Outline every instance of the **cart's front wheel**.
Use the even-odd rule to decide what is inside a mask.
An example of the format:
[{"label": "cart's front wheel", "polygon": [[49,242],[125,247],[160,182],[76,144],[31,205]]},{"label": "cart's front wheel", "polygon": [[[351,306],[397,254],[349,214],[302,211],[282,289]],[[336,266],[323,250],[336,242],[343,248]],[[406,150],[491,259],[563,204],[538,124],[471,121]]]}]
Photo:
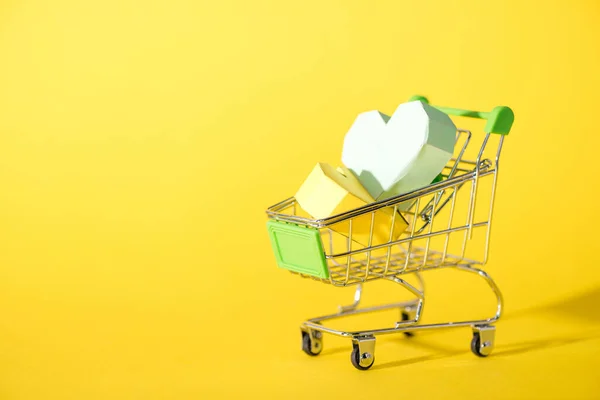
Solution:
[{"label": "cart's front wheel", "polygon": [[359,346],[360,345],[354,344],[353,349],[351,355],[351,361],[354,367],[360,370],[366,370],[370,368],[374,363],[374,354],[369,353],[367,352],[361,353]]},{"label": "cart's front wheel", "polygon": [[495,337],[495,326],[478,326],[474,327],[472,340],[471,341],[471,351],[476,355],[480,357],[486,357],[491,354],[494,347]]},{"label": "cart's front wheel", "polygon": [[322,349],[322,343],[321,332],[313,331],[312,338],[309,332],[302,331],[302,350],[307,354],[311,356],[316,356],[321,353]]}]

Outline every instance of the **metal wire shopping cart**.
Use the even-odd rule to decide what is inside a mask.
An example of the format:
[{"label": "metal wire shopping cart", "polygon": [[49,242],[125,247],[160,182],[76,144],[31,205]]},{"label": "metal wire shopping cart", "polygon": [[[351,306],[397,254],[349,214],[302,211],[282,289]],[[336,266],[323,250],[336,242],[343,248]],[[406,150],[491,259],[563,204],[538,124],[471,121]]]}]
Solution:
[{"label": "metal wire shopping cart", "polygon": [[[494,346],[496,321],[500,318],[502,307],[502,296],[495,282],[481,267],[487,262],[490,240],[490,232],[500,155],[505,136],[511,129],[514,118],[511,108],[499,106],[488,112],[479,112],[443,107],[435,107],[449,115],[483,119],[487,120],[481,145],[473,154],[474,159],[467,158],[473,137],[469,130],[457,129],[455,154],[442,173],[443,179],[409,193],[380,201],[324,219],[316,220],[301,214],[293,197],[268,208],[268,230],[278,265],[302,276],[340,287],[357,285],[353,304],[340,307],[337,313],[310,319],[301,324],[302,348],[308,355],[318,355],[322,349],[322,334],[327,333],[352,339],[351,363],[359,370],[369,369],[374,363],[375,336],[402,332],[408,336],[417,330],[452,327],[472,327],[473,335],[470,347],[474,354],[484,357],[490,354]],[[442,268],[452,268],[472,273],[486,281],[496,298],[497,306],[494,315],[489,318],[425,324],[420,323],[425,299],[421,272]],[[400,320],[393,327],[356,331],[341,331],[324,326],[322,322],[336,318],[389,309],[400,309]],[[415,300],[359,309],[363,283],[382,278],[399,284],[415,296]],[[399,212],[410,224],[400,238],[393,240],[395,218],[390,217],[390,235],[387,243],[373,243],[373,228],[376,213],[383,210],[392,216]],[[352,225],[359,217],[364,219],[366,215],[371,217],[370,239],[366,245],[357,243],[352,236]],[[478,257],[470,258],[466,256],[471,244],[480,250]],[[484,207],[477,207],[477,199],[486,196]],[[482,232],[480,241],[473,240],[474,231]],[[409,283],[406,276],[414,276],[417,284]],[[415,96],[410,99],[428,102],[425,97]],[[344,234],[340,235],[340,225],[344,227]]]}]

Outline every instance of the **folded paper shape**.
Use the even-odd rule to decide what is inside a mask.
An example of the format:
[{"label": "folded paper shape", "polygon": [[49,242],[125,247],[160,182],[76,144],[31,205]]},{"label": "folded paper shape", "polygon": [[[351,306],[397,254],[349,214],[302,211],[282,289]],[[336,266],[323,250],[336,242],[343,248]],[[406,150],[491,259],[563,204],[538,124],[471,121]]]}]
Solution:
[{"label": "folded paper shape", "polygon": [[[294,197],[304,211],[317,219],[323,219],[364,206],[375,201],[375,200],[363,186],[358,179],[349,169],[342,167],[337,169],[325,163],[318,163],[309,175]],[[352,218],[352,240],[364,246],[381,244],[398,238],[406,229],[408,224],[399,212],[394,215],[393,208],[386,208]],[[349,236],[350,225],[348,219],[332,225],[331,229],[344,236]],[[373,234],[371,238],[371,224]]]}]

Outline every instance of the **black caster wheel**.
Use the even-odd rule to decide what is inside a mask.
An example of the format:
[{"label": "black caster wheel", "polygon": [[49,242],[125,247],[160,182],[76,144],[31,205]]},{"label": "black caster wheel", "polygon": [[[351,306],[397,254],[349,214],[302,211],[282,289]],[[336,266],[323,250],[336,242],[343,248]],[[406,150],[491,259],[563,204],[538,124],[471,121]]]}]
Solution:
[{"label": "black caster wheel", "polygon": [[481,357],[486,357],[490,354],[483,354],[481,351],[481,338],[479,333],[474,331],[473,336],[473,337],[471,341],[471,350],[476,356]]},{"label": "black caster wheel", "polygon": [[314,332],[315,337],[311,338],[311,336],[308,332],[302,331],[302,350],[307,354],[311,356],[316,356],[320,354],[322,350],[321,332]]},{"label": "black caster wheel", "polygon": [[351,355],[351,361],[353,366],[359,370],[367,370],[373,365],[375,360],[374,355],[369,353],[365,353],[361,354],[358,345],[354,344],[353,349]]},{"label": "black caster wheel", "polygon": [[[408,312],[404,311],[401,314],[401,320],[404,321],[408,321],[412,319]],[[406,331],[402,333],[407,337],[412,337],[415,335],[414,332],[410,331]]]}]

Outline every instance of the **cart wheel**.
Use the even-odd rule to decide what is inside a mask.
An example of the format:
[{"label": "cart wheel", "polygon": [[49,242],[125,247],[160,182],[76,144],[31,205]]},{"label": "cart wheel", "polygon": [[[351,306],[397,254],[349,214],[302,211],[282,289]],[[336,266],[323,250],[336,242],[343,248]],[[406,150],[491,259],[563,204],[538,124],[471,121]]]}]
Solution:
[{"label": "cart wheel", "polygon": [[[408,321],[415,317],[413,316],[411,316],[408,312],[404,311],[402,311],[401,314],[401,320],[404,321]],[[407,337],[412,337],[414,336],[414,332],[410,331],[404,331],[403,334]]]},{"label": "cart wheel", "polygon": [[318,338],[316,337],[311,338],[311,336],[308,332],[302,331],[302,350],[307,354],[311,356],[316,356],[320,354],[322,350],[322,341],[320,338],[321,332],[315,332],[315,336],[318,336]]},{"label": "cart wheel", "polygon": [[361,354],[358,344],[353,344],[353,349],[351,355],[351,361],[354,367],[360,370],[366,370],[370,368],[374,363],[374,355],[369,353],[365,353]]},{"label": "cart wheel", "polygon": [[473,336],[471,343],[471,351],[477,356],[482,357],[486,357],[490,354],[483,354],[481,351],[481,337],[479,333],[480,332],[475,332],[474,331]]}]

